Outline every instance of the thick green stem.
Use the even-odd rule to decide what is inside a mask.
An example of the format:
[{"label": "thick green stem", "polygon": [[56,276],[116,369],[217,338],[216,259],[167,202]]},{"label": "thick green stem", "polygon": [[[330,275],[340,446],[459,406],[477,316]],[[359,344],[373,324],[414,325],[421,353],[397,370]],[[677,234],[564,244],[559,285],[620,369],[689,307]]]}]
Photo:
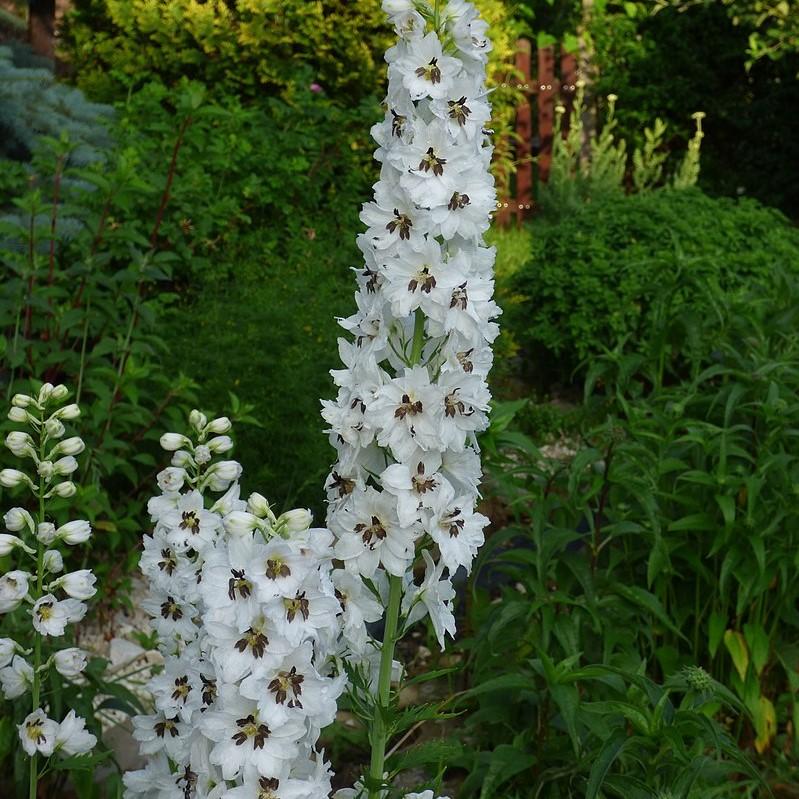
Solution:
[{"label": "thick green stem", "polygon": [[[386,614],[379,672],[378,691],[375,707],[371,735],[371,743],[372,747],[370,769],[371,780],[375,784],[382,783],[388,734],[386,722],[390,701],[392,667],[397,636],[400,606],[402,594],[402,577],[390,576],[389,602]],[[380,799],[382,791],[374,787],[369,793],[369,799]]]}]

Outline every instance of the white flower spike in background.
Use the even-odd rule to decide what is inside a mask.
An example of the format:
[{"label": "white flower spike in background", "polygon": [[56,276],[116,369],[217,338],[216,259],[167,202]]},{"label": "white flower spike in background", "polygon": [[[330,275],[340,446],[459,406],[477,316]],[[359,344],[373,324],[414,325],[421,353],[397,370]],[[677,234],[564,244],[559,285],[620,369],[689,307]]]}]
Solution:
[{"label": "white flower spike in background", "polygon": [[[66,386],[45,383],[35,396],[15,394],[8,417],[13,422],[26,425],[27,431],[11,431],[4,441],[10,452],[28,465],[28,471],[9,468],[0,470],[0,484],[7,488],[23,487],[33,499],[34,513],[21,506],[9,509],[2,518],[8,533],[0,534],[0,550],[4,556],[15,556],[18,567],[0,576],[0,614],[24,611],[31,629],[18,639],[0,638],[0,688],[6,699],[16,699],[30,693],[32,710],[17,727],[21,748],[30,757],[28,799],[36,798],[39,778],[52,757],[60,753],[67,756],[86,755],[96,746],[97,738],[86,729],[86,721],[72,710],[59,722],[51,718],[45,688],[51,667],[65,680],[79,680],[87,664],[86,654],[76,647],[59,648],[59,639],[67,633],[68,627],[82,620],[87,611],[86,601],[96,595],[96,577],[86,567],[57,576],[64,570],[64,555],[56,547],[82,545],[92,536],[89,521],[75,520],[56,527],[49,514],[49,499],[74,496],[75,484],[67,478],[79,468],[75,456],[84,451],[84,442],[77,436],[65,438],[65,424],[80,417],[77,404],[62,405],[68,394]],[[46,759],[42,768],[40,758]]]},{"label": "white flower spike in background", "polygon": [[[373,128],[381,170],[372,202],[365,204],[361,217],[368,230],[357,238],[366,265],[359,271],[356,313],[340,323],[354,338],[340,341],[339,349],[345,368],[331,372],[339,389],[336,401],[323,401],[323,412],[338,459],[328,479],[328,525],[336,537],[335,552],[345,571],[333,579],[348,589],[343,634],[351,672],[353,700],[373,708],[370,732],[372,755],[369,771],[351,796],[387,797],[384,767],[395,643],[412,624],[429,615],[440,646],[455,632],[452,577],[457,568],[468,569],[482,542],[487,519],[475,511],[481,474],[476,434],[487,428],[490,395],[487,384],[499,311],[492,298],[494,250],[482,240],[497,200],[489,167],[492,150],[485,127],[490,117],[484,70],[491,46],[474,5],[465,1],[384,0],[383,7],[400,38],[387,52],[388,88],[385,119]],[[371,639],[363,626],[386,607],[382,642]],[[425,565],[423,580],[414,583],[415,565]]]},{"label": "white flower spike in background", "polygon": [[[169,432],[161,437],[162,448],[173,453],[172,464],[156,478],[162,493],[148,503],[155,530],[145,537],[141,568],[149,584],[149,595],[142,605],[150,613],[164,663],[163,671],[149,682],[154,712],[134,719],[134,735],[148,759],[145,769],[125,774],[126,795],[160,799],[187,796],[214,799],[261,799],[267,797],[318,799],[330,794],[330,768],[316,746],[320,730],[334,720],[337,700],[345,680],[332,674],[332,648],[337,644],[339,606],[331,579],[332,537],[328,530],[311,528],[311,513],[301,508],[276,516],[262,494],[253,494],[246,502],[239,497],[240,464],[214,458],[231,450],[230,421],[223,417],[211,420],[196,410],[190,416],[191,437]],[[223,495],[215,500],[206,496],[212,492]]]}]

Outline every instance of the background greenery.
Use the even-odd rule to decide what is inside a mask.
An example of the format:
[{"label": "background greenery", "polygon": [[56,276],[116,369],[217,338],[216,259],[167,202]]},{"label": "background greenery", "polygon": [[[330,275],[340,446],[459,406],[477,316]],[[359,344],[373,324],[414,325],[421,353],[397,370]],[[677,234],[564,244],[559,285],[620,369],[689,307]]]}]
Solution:
[{"label": "background greenery", "polygon": [[[797,144],[792,132],[799,66],[795,35],[779,4],[679,2],[595,2],[589,16],[575,0],[479,1],[496,41],[490,69],[493,84],[508,82],[517,34],[589,48],[591,68],[582,118],[591,158],[582,158],[583,139],[559,140],[550,185],[539,188],[540,213],[521,229],[491,232],[498,249],[496,294],[505,311],[492,382],[497,402],[484,449],[489,540],[459,602],[463,643],[451,660],[423,659],[418,641],[406,655],[416,670],[449,670],[431,685],[463,715],[441,726],[428,724],[393,756],[392,764],[422,768],[458,797],[540,797],[796,797],[799,712],[796,524],[799,507],[797,372]],[[156,439],[194,404],[236,416],[237,450],[250,486],[266,487],[278,506],[307,505],[323,519],[322,479],[332,457],[319,415],[319,399],[333,393],[328,371],[337,362],[335,317],[350,313],[358,211],[377,175],[368,130],[381,113],[384,50],[390,39],[377,2],[78,0],[64,23],[60,49],[69,77],[56,81],[43,62],[18,44],[0,50],[0,388],[7,397],[42,376],[74,385],[81,399],[90,458],[83,463],[78,507],[104,535],[96,547],[106,604],[127,604],[147,500],[160,460]],[[493,92],[498,148],[494,167],[502,189],[512,174],[513,90]],[[363,758],[363,735],[343,728],[327,742],[343,775]],[[696,185],[695,111],[705,111]],[[0,753],[11,756],[13,735],[0,726]],[[81,796],[101,795],[88,778],[75,786]]]}]

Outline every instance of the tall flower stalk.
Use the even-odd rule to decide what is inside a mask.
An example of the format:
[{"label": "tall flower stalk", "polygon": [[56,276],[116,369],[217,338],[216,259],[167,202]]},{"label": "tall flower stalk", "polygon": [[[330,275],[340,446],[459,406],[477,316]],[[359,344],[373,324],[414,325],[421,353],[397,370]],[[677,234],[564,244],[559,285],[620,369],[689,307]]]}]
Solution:
[{"label": "tall flower stalk", "polygon": [[75,495],[76,488],[70,477],[79,466],[75,457],[84,450],[84,442],[77,436],[66,437],[65,422],[73,421],[81,415],[77,404],[64,404],[69,392],[65,386],[45,383],[36,396],[14,395],[8,419],[26,428],[9,433],[4,442],[13,455],[30,464],[29,471],[5,467],[0,472],[0,485],[10,489],[21,487],[31,494],[33,513],[24,507],[13,507],[3,515],[7,532],[0,535],[0,555],[16,555],[20,562],[0,578],[0,613],[9,614],[24,608],[24,621],[16,638],[0,638],[0,686],[6,699],[16,699],[30,692],[32,710],[17,727],[22,748],[29,758],[29,799],[36,799],[38,782],[48,771],[55,754],[86,755],[98,741],[86,728],[86,721],[70,710],[61,722],[50,719],[45,684],[52,668],[66,680],[76,680],[87,664],[87,657],[78,647],[58,647],[55,640],[65,635],[69,625],[79,622],[87,613],[86,601],[96,593],[95,577],[88,568],[65,573],[62,547],[83,544],[91,537],[90,522],[78,519],[58,526],[52,521],[51,504]]},{"label": "tall flower stalk", "polygon": [[[216,458],[231,449],[230,421],[223,417],[211,420],[194,410],[190,417],[191,436],[165,433],[160,444],[173,453],[172,465],[157,475],[161,493],[148,504],[155,527],[152,536],[145,537],[141,568],[149,584],[149,596],[142,604],[151,617],[165,665],[149,684],[155,712],[134,719],[134,734],[149,762],[144,769],[124,776],[128,795],[167,799],[180,795],[189,799],[315,799],[330,794],[330,769],[316,746],[321,728],[332,723],[344,680],[331,674],[330,654],[337,641],[339,605],[331,581],[332,537],[327,530],[311,529],[311,514],[302,508],[276,516],[264,496],[253,493],[245,503],[239,496],[240,465]],[[222,492],[215,500],[208,495]]]},{"label": "tall flower stalk", "polygon": [[[356,794],[376,799],[391,789],[384,773],[390,726],[395,645],[413,624],[428,615],[443,650],[445,633],[454,634],[452,575],[459,569],[469,570],[488,520],[475,511],[481,470],[476,434],[487,427],[490,396],[486,380],[492,361],[491,343],[496,336],[498,308],[492,300],[494,251],[483,240],[496,202],[493,180],[488,169],[492,151],[486,128],[490,115],[484,72],[490,45],[474,5],[464,1],[384,0],[383,6],[398,34],[398,43],[387,51],[388,85],[384,120],[373,128],[381,170],[372,201],[365,205],[360,217],[368,229],[356,239],[365,261],[358,275],[357,312],[340,322],[352,338],[339,340],[343,369],[331,372],[339,391],[336,400],[322,403],[338,459],[328,479],[328,525],[336,537],[335,552],[347,574],[360,580],[355,592],[362,605],[361,622],[374,616],[373,602],[385,610],[382,641],[372,640],[355,623],[343,626],[351,667],[351,693],[356,708],[371,708],[369,727],[371,747],[370,768]],[[415,579],[416,566],[425,567],[422,579]]]}]

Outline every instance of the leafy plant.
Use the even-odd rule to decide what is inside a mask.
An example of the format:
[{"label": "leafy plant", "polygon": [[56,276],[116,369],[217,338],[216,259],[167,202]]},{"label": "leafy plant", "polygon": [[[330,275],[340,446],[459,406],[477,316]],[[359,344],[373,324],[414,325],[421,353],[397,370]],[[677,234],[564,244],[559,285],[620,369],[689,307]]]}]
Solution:
[{"label": "leafy plant", "polygon": [[568,377],[583,359],[592,358],[624,341],[641,351],[657,315],[667,312],[675,323],[670,327],[670,350],[663,355],[668,361],[679,361],[692,340],[685,329],[681,334],[677,320],[716,315],[714,309],[725,291],[733,296],[756,286],[771,286],[775,268],[799,269],[799,235],[780,214],[749,200],[712,199],[695,190],[665,190],[610,198],[575,208],[573,214],[553,221],[544,215],[533,223],[532,258],[525,267],[518,268],[503,289],[507,327],[524,353],[528,375],[536,370]]}]

